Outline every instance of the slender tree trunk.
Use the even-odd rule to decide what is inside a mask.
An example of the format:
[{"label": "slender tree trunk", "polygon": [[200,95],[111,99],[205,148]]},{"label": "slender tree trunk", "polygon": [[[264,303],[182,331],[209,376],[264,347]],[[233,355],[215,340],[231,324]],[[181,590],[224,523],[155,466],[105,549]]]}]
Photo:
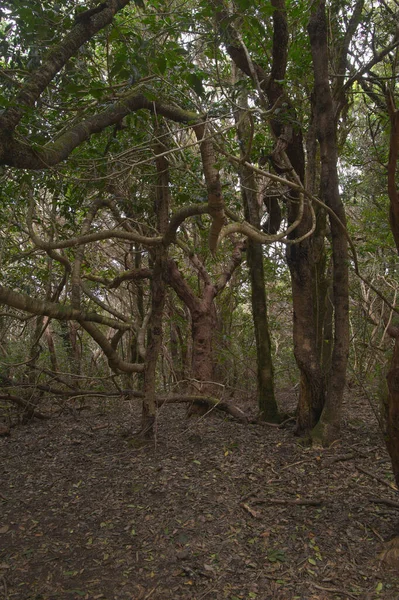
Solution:
[{"label": "slender tree trunk", "polygon": [[[260,419],[276,423],[279,419],[279,413],[275,396],[274,385],[274,373],[267,310],[267,300],[265,283],[262,244],[247,239],[247,262],[251,284],[251,293],[252,315],[254,327],[257,355],[257,387],[259,414]],[[250,168],[242,166],[240,176],[245,218],[252,225],[259,230],[261,226],[257,196],[257,183],[253,172]],[[249,123],[242,111],[235,117],[238,124],[237,129],[242,156],[244,157],[248,151],[249,143]],[[242,98],[243,109],[247,104],[247,98]]]},{"label": "slender tree trunk", "polygon": [[177,383],[183,379],[182,370],[181,356],[179,350],[179,339],[177,330],[177,326],[173,322],[170,314],[170,351],[172,362],[172,371],[170,377],[171,383]]},{"label": "slender tree trunk", "polygon": [[[163,315],[166,298],[166,287],[165,276],[167,265],[167,248],[161,243],[155,250],[153,256],[153,272],[151,282],[151,303],[152,309],[148,329],[148,344],[145,358],[143,391],[144,395],[142,407],[142,426],[140,434],[144,437],[152,437],[156,418],[156,371],[158,359],[162,344]],[[156,153],[157,183],[155,201],[155,211],[157,219],[158,230],[162,234],[166,232],[168,225],[168,214],[170,201],[168,161],[165,156],[160,156],[165,150],[164,144],[158,143],[155,148]]]},{"label": "slender tree trunk", "polygon": [[[396,483],[399,488],[399,331],[395,331],[390,334],[394,339],[394,349],[390,367],[387,375],[388,393],[388,397],[386,401],[386,444],[390,456]],[[390,210],[389,217],[390,225],[398,253],[399,253],[399,195],[396,182],[397,180],[397,166],[399,154],[399,111],[395,106],[393,97],[390,92],[387,96],[387,106],[391,124],[390,139],[390,145],[388,169],[388,193],[390,201]]]},{"label": "slender tree trunk", "polygon": [[[262,420],[273,422],[279,420],[279,414],[274,389],[274,374],[270,334],[268,321],[266,292],[263,259],[262,244],[247,239],[247,263],[250,275],[251,287],[251,302],[257,353],[257,374],[259,415]],[[254,188],[255,182],[253,172],[247,172],[242,177],[244,206],[246,218],[251,224],[260,229],[260,222]]]},{"label": "slender tree trunk", "polygon": [[30,343],[28,370],[28,380],[32,387],[29,390],[30,396],[28,399],[27,406],[24,411],[22,418],[23,422],[27,422],[32,419],[35,411],[38,408],[43,392],[35,388],[38,377],[38,373],[34,368],[36,365],[41,352],[40,340],[43,334],[44,321],[45,317],[41,316],[36,316],[34,329],[31,336]]},{"label": "slender tree trunk", "polygon": [[162,345],[162,338],[163,316],[166,294],[166,286],[164,278],[164,273],[166,266],[166,249],[162,246],[156,249],[151,282],[151,297],[152,309],[148,333],[148,343],[144,371],[144,384],[143,388],[144,396],[142,408],[142,425],[140,434],[144,437],[150,438],[153,434],[156,417],[156,369],[159,355]]},{"label": "slender tree trunk", "polygon": [[[56,372],[59,370],[58,363],[57,355],[55,347],[53,333],[52,328],[50,323],[48,323],[44,333],[47,344],[49,350],[51,366],[53,371]],[[46,323],[49,319],[47,317],[44,322]]]}]

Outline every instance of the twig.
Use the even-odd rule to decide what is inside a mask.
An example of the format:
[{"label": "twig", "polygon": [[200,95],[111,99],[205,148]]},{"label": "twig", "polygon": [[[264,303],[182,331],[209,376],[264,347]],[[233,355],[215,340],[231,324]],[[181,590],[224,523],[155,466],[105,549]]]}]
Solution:
[{"label": "twig", "polygon": [[249,513],[252,517],[256,518],[260,518],[260,514],[249,506],[247,503],[243,502],[239,504],[241,505],[240,506]]},{"label": "twig", "polygon": [[249,424],[253,424],[272,427],[276,428],[281,429],[289,422],[297,420],[296,419],[296,417],[290,417],[280,423],[275,423],[264,421],[259,420],[259,418],[256,418],[249,421]]},{"label": "twig", "polygon": [[322,505],[325,501],[322,499],[300,499],[302,498],[294,499],[283,499],[267,498],[261,499],[261,498],[253,501],[254,504],[267,504],[267,503],[279,505],[299,505],[318,506]]},{"label": "twig", "polygon": [[347,598],[353,598],[356,600],[358,600],[359,597],[352,594],[345,590],[339,588],[331,587],[332,588],[328,587],[321,586],[311,581],[306,582],[317,589],[330,592],[337,593],[346,597]]},{"label": "twig", "polygon": [[91,431],[98,431],[104,429],[109,428],[109,424],[101,424],[93,427],[91,427]]},{"label": "twig", "polygon": [[262,487],[260,486],[259,486],[241,498],[240,505],[242,506],[243,502],[244,503],[250,498],[255,496],[261,491]]},{"label": "twig", "polygon": [[305,463],[312,462],[313,462],[314,458],[310,459],[306,459],[295,462],[285,466],[280,469],[280,472],[294,466]]}]

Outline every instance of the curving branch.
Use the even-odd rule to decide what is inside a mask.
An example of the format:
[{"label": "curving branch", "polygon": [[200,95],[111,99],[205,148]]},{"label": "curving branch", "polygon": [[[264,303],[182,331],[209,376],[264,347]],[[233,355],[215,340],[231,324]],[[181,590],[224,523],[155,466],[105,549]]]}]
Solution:
[{"label": "curving branch", "polygon": [[208,206],[205,202],[204,204],[194,204],[186,206],[181,209],[174,214],[170,219],[168,227],[165,233],[163,239],[163,244],[168,245],[175,241],[177,231],[180,226],[188,217],[197,215],[208,214]]},{"label": "curving branch", "polygon": [[228,264],[225,270],[220,274],[218,279],[215,285],[215,295],[218,295],[227,285],[236,269],[241,265],[243,258],[243,253],[246,248],[245,242],[234,240],[232,240],[233,244],[233,251]]},{"label": "curving branch", "polygon": [[81,326],[96,342],[100,347],[107,359],[110,367],[113,371],[118,372],[130,373],[143,372],[144,368],[144,364],[129,363],[121,359],[114,348],[112,343],[107,338],[94,324],[84,320],[80,320],[79,322]]},{"label": "curving branch", "polygon": [[122,313],[113,308],[98,298],[93,294],[85,283],[81,282],[80,285],[81,289],[87,297],[91,300],[101,308],[107,312],[123,322],[128,322],[130,321],[128,317]]},{"label": "curving branch", "polygon": [[193,293],[193,291],[180,272],[176,263],[172,258],[167,259],[165,277],[169,286],[173,288],[175,292],[182,301],[188,307],[191,313],[192,312],[199,309],[200,302],[199,298]]},{"label": "curving branch", "polygon": [[124,281],[134,281],[142,279],[151,279],[152,275],[152,270],[148,268],[135,268],[121,273],[117,276],[111,281],[107,284],[110,289],[114,289],[119,287]]},{"label": "curving branch", "polygon": [[206,135],[207,131],[207,123],[205,122],[193,127],[195,133],[200,144],[200,150],[205,179],[207,188],[208,198],[208,211],[212,219],[212,223],[209,235],[209,246],[212,253],[216,252],[219,234],[224,224],[224,203],[223,199],[219,172],[216,166],[216,159],[214,150],[213,141]]},{"label": "curving branch", "polygon": [[93,134],[102,132],[106,128],[121,122],[125,116],[142,109],[147,109],[152,113],[161,115],[179,123],[194,123],[200,121],[200,116],[196,113],[157,101],[149,100],[143,95],[135,93],[128,94],[109,108],[102,112],[91,116],[72,127],[53,142],[39,148],[30,146],[26,140],[21,141],[17,139],[5,128],[0,137],[0,164],[33,170],[43,170],[54,166],[69,157],[73,150],[89,139]]},{"label": "curving branch", "polygon": [[399,38],[395,37],[392,43],[388,46],[382,50],[369,61],[353,75],[348,79],[342,87],[342,91],[345,92],[350,89],[353,84],[354,83],[362,78],[364,74],[371,70],[371,68],[380,62],[391,52],[399,46]]},{"label": "curving branch", "polygon": [[98,314],[94,312],[87,312],[82,310],[78,310],[68,305],[63,305],[46,300],[37,299],[27,295],[16,292],[7,287],[0,285],[0,304],[4,304],[10,307],[36,315],[44,315],[56,319],[64,321],[70,320],[92,322],[102,324],[116,329],[129,330],[133,326],[129,323],[124,323]]},{"label": "curving branch", "polygon": [[93,242],[104,240],[113,239],[113,238],[136,242],[145,246],[157,246],[162,242],[163,238],[160,236],[152,237],[144,236],[138,233],[120,230],[110,230],[100,231],[82,235],[64,240],[49,242],[42,239],[35,233],[32,223],[28,223],[29,231],[32,241],[37,247],[47,251],[49,250],[76,247]]}]

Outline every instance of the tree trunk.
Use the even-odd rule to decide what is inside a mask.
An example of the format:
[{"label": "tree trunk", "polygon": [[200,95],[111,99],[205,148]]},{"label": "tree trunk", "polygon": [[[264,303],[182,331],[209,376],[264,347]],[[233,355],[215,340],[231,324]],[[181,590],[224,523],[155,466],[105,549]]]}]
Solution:
[{"label": "tree trunk", "polygon": [[163,316],[166,294],[166,286],[163,275],[166,267],[166,250],[163,246],[155,250],[155,258],[153,266],[153,275],[151,281],[151,301],[152,309],[148,332],[148,343],[144,371],[144,382],[143,391],[144,395],[142,407],[142,422],[140,434],[142,437],[149,438],[153,436],[156,417],[156,370],[158,359],[162,344],[162,334]]},{"label": "tree trunk", "polygon": [[[276,142],[273,157],[277,163],[286,166],[285,153],[301,182],[305,181],[305,157],[302,132],[298,126],[294,108],[281,82],[285,80],[288,55],[289,34],[287,20],[287,13],[284,0],[271,0],[273,26],[272,65],[270,73],[265,72],[260,65],[248,59],[247,52],[229,19],[229,15],[221,0],[217,0],[218,12],[217,16],[221,34],[226,41],[227,51],[237,66],[251,79],[258,89],[259,100],[267,109],[284,99],[284,109],[275,114],[270,123]],[[297,433],[308,433],[317,422],[324,404],[324,384],[317,349],[314,320],[313,252],[311,241],[308,238],[297,244],[288,245],[286,255],[292,283],[294,355],[301,374],[301,380],[298,413]],[[303,217],[299,225],[289,235],[290,241],[301,237],[307,233],[311,227],[312,221],[309,206],[305,203]],[[299,193],[291,191],[288,202],[288,223],[292,224],[297,218]]]},{"label": "tree trunk", "polygon": [[[214,374],[213,361],[213,347],[212,349],[213,333],[216,325],[215,316],[215,309],[214,300],[210,306],[205,306],[192,312],[192,378],[196,380],[194,387],[200,392],[214,394],[213,386],[208,383],[213,381]],[[204,382],[203,386],[198,382]]]},{"label": "tree trunk", "polygon": [[[257,356],[257,386],[259,415],[260,419],[270,422],[279,422],[279,413],[275,396],[274,385],[274,373],[267,310],[267,301],[264,272],[262,244],[248,238],[247,243],[247,262],[251,284],[251,293],[252,315],[255,335]],[[257,183],[253,172],[250,168],[242,166],[240,176],[245,218],[252,225],[259,230],[261,226],[257,196]],[[249,123],[242,110],[236,118],[242,158],[246,155],[249,145]],[[242,98],[243,109],[247,104],[247,98]],[[272,215],[270,211],[270,223]]]},{"label": "tree trunk", "polygon": [[51,366],[53,371],[57,373],[59,369],[57,356],[51,324],[47,322],[49,318],[46,318],[44,322],[47,326],[44,333],[48,348],[50,357]]},{"label": "tree trunk", "polygon": [[397,486],[399,487],[399,336],[395,338],[394,349],[390,368],[387,377],[388,391],[388,395],[386,407],[386,444],[390,457]]},{"label": "tree trunk", "polygon": [[[395,342],[393,355],[390,368],[387,375],[388,395],[386,409],[386,444],[391,460],[396,483],[399,488],[399,331],[396,331],[394,337]],[[397,165],[399,153],[399,112],[395,106],[393,97],[390,92],[387,96],[387,106],[390,119],[391,128],[390,135],[390,145],[388,169],[388,193],[390,201],[390,211],[389,218],[391,230],[393,235],[398,253],[399,253],[399,196],[396,183],[397,179]]]},{"label": "tree trunk", "polygon": [[[151,314],[148,327],[148,344],[145,358],[143,391],[144,395],[142,407],[142,426],[140,434],[142,437],[149,438],[153,436],[156,417],[156,370],[158,359],[162,344],[163,315],[166,297],[166,289],[165,274],[167,266],[167,249],[163,243],[154,249],[153,258],[153,272],[151,282]],[[156,155],[157,181],[154,205],[158,229],[162,235],[166,232],[168,225],[168,214],[170,201],[168,161],[162,154],[165,150],[165,146],[158,142],[155,147]]]},{"label": "tree trunk", "polygon": [[35,325],[31,335],[28,366],[28,381],[31,386],[30,391],[30,396],[26,404],[24,412],[22,416],[22,421],[27,422],[32,419],[35,411],[38,408],[43,392],[36,388],[37,381],[40,376],[34,368],[41,353],[42,349],[40,343],[41,338],[44,332],[44,323],[45,317],[41,316],[35,316]]},{"label": "tree trunk", "polygon": [[319,422],[312,432],[312,437],[320,441],[324,444],[328,444],[338,437],[340,429],[341,412],[349,351],[349,302],[348,249],[346,233],[346,218],[343,204],[340,197],[337,167],[338,157],[336,138],[336,126],[332,96],[329,82],[328,63],[327,26],[324,0],[321,0],[311,17],[308,28],[314,68],[314,112],[316,120],[321,159],[320,197],[333,212],[335,217],[330,215],[330,224],[332,243],[333,277],[334,329],[334,340],[326,399]]}]

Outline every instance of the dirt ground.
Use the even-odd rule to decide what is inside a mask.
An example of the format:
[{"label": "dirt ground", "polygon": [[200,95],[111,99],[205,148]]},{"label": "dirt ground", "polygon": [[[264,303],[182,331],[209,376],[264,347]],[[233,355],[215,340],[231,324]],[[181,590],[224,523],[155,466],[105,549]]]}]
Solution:
[{"label": "dirt ground", "polygon": [[128,402],[92,407],[76,416],[66,411],[48,421],[36,421],[13,429],[10,437],[0,439],[0,598],[7,600],[180,600],[272,600],[399,599],[399,572],[384,566],[379,559],[385,541],[394,535],[399,519],[399,509],[383,504],[381,500],[399,500],[375,416],[366,400],[350,395],[350,417],[345,418],[343,441],[326,450],[303,447],[293,435],[290,423],[283,429],[258,425],[243,425],[217,412],[200,420],[186,419],[184,406],[166,406],[161,409],[155,443],[140,447],[125,433],[138,427],[139,407]]}]

